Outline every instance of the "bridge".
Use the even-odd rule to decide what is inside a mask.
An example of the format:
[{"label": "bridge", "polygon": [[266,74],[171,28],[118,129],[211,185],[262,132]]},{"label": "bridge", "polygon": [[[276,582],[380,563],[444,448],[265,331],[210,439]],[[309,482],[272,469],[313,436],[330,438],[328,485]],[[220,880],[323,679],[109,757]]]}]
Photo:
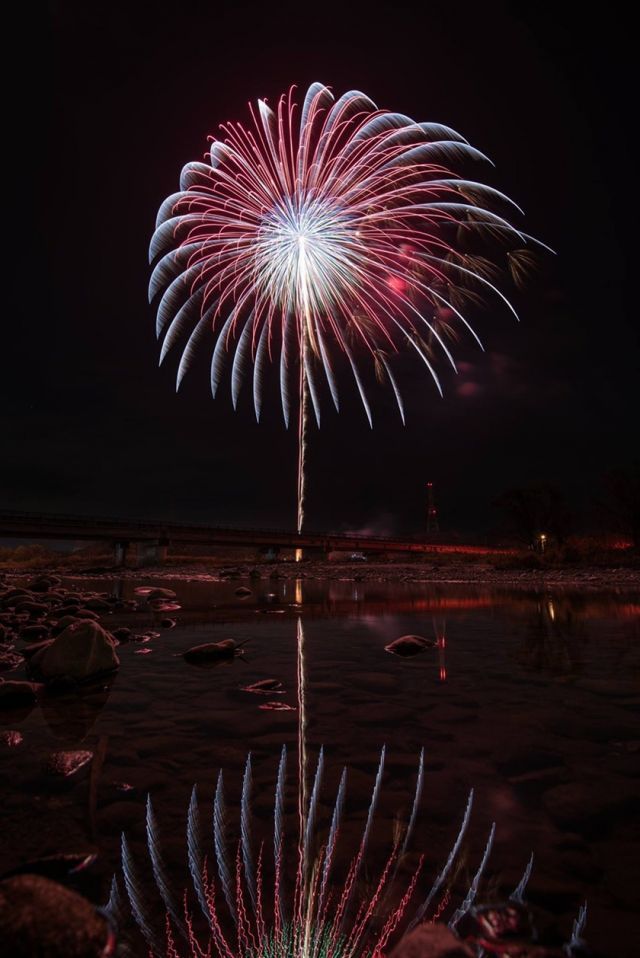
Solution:
[{"label": "bridge", "polygon": [[300,534],[287,530],[241,529],[148,520],[137,520],[64,515],[40,515],[0,511],[0,538],[15,538],[107,542],[113,546],[115,565],[124,565],[130,547],[135,547],[138,561],[163,561],[168,547],[178,545],[199,545],[254,546],[264,553],[300,549],[326,555],[331,552],[434,554],[439,552],[486,553],[487,549],[481,546],[447,545],[415,539],[338,533],[304,532]]}]

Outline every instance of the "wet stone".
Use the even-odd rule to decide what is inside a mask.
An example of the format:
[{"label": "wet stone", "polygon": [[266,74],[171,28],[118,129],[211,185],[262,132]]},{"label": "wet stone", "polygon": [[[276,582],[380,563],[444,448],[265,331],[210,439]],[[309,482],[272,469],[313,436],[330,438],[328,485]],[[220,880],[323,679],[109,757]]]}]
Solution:
[{"label": "wet stone", "polygon": [[24,875],[0,881],[0,939],[5,954],[14,958],[32,958],[37,955],[49,958],[99,958],[107,953],[112,935],[106,920],[91,904],[75,892],[38,875]]},{"label": "wet stone", "polygon": [[56,777],[69,778],[73,776],[92,760],[94,752],[82,750],[74,750],[72,751],[59,751],[51,753],[45,765],[45,773],[50,776]]}]

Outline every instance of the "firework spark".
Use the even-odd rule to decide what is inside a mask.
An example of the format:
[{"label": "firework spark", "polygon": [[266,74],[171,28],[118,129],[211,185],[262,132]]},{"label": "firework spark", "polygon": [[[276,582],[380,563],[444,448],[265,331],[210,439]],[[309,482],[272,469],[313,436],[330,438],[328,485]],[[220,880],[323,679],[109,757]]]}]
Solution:
[{"label": "firework spark", "polygon": [[[299,109],[293,89],[281,97],[275,111],[260,99],[248,125],[232,122],[221,125],[222,138],[213,138],[205,162],[188,162],[181,173],[179,190],[161,203],[149,258],[155,262],[149,290],[151,300],[158,296],[157,335],[162,338],[161,363],[173,345],[184,342],[177,377],[178,388],[201,345],[208,339],[212,346],[211,387],[215,397],[230,361],[232,401],[235,409],[244,380],[251,376],[255,417],[260,418],[268,363],[277,365],[283,417],[287,426],[291,418],[296,371],[298,410],[298,532],[304,521],[306,435],[310,406],[319,426],[323,378],[337,410],[339,406],[337,362],[349,366],[370,425],[373,419],[359,353],[368,356],[377,377],[388,379],[404,423],[403,400],[392,368],[393,358],[404,346],[415,352],[442,394],[436,363],[439,355],[456,368],[447,341],[457,338],[456,324],[482,344],[462,311],[488,293],[516,314],[501,288],[501,258],[505,276],[514,271],[519,283],[529,257],[521,250],[533,241],[506,218],[520,209],[499,190],[453,171],[450,167],[488,159],[451,128],[378,108],[364,92],[350,91],[336,99],[325,85],[312,83]],[[493,258],[479,254],[488,243]]]}]

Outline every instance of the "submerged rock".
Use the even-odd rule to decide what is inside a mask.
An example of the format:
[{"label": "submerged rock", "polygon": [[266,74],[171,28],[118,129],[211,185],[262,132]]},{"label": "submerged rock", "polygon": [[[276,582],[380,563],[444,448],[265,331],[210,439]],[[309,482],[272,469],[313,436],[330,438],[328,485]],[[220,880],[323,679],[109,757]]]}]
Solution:
[{"label": "submerged rock", "polygon": [[[151,589],[146,593],[148,601],[159,600],[173,600],[177,598],[176,592],[170,589],[157,587]],[[142,592],[140,589],[135,589],[136,593]]]},{"label": "submerged rock", "polygon": [[227,639],[216,643],[207,643],[193,647],[183,653],[184,659],[188,662],[195,663],[216,661],[223,659],[231,659],[242,654],[242,644],[237,643],[231,639]]},{"label": "submerged rock", "polygon": [[400,637],[392,642],[385,646],[385,651],[403,657],[409,657],[419,654],[436,645],[435,641],[416,635],[406,635]]},{"label": "submerged rock", "polygon": [[246,598],[252,594],[251,590],[246,587],[242,586],[235,589],[235,595],[242,598]]},{"label": "submerged rock", "polygon": [[48,681],[59,679],[70,679],[77,682],[81,682],[115,670],[119,667],[119,661],[112,636],[97,623],[92,620],[83,620],[69,626],[44,648],[39,650],[31,657],[30,666],[34,671]]},{"label": "submerged rock", "polygon": [[283,683],[279,680],[267,678],[248,685],[239,687],[243,691],[258,694],[284,694],[284,690]]},{"label": "submerged rock", "polygon": [[115,944],[113,934],[106,919],[87,901],[76,893],[55,882],[37,875],[20,875],[0,882],[0,938],[4,954],[13,958],[77,958],[99,958],[114,953]]}]

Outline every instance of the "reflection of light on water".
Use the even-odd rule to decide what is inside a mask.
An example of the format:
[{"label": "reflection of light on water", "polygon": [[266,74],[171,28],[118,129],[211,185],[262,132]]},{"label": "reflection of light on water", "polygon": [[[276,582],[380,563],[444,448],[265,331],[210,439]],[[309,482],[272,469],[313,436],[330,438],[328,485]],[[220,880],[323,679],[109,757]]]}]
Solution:
[{"label": "reflection of light on water", "polygon": [[553,600],[549,599],[547,603],[548,614],[552,621],[555,621],[556,616],[554,604]]},{"label": "reflection of light on water", "polygon": [[444,633],[438,637],[437,643],[439,662],[439,678],[441,682],[445,682],[447,678],[447,672],[445,655],[446,643],[446,639]]},{"label": "reflection of light on water", "polygon": [[304,638],[304,632],[301,617],[297,618],[297,677],[298,699],[298,752],[299,774],[299,805],[300,837],[305,835],[305,810],[307,806],[307,783],[306,768],[307,764],[306,743],[305,681]]},{"label": "reflection of light on water", "polygon": [[[303,600],[302,580],[297,578],[295,581],[295,603],[301,605]],[[301,623],[299,628],[302,628]]]}]

